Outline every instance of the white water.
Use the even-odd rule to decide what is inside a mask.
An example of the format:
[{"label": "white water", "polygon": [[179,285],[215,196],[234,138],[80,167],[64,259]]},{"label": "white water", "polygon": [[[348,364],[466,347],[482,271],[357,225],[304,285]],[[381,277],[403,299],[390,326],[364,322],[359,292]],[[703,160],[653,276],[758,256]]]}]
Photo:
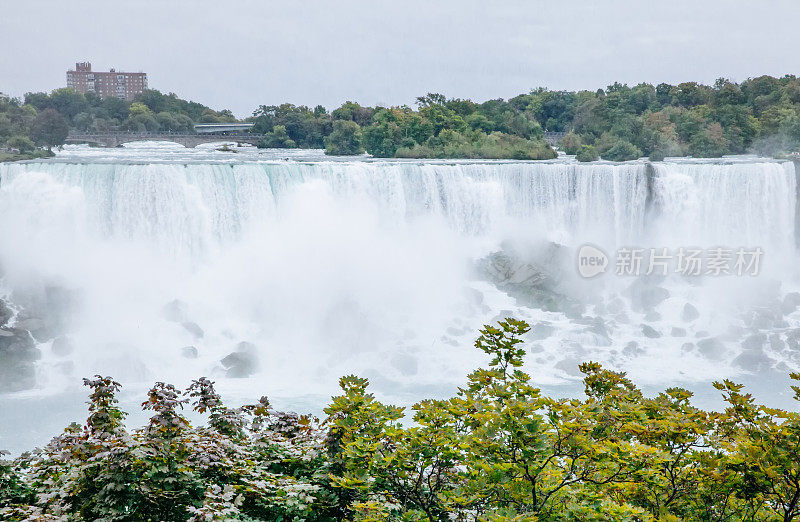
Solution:
[{"label": "white water", "polygon": [[[725,338],[727,352],[721,361],[680,350],[683,343],[705,335],[720,335],[741,324],[741,312],[794,288],[795,179],[792,163],[744,160],[719,163],[676,161],[654,165],[652,204],[648,209],[648,166],[644,163],[582,165],[565,160],[549,162],[498,162],[330,161],[318,156],[283,160],[286,151],[265,155],[246,149],[234,156],[207,149],[145,147],[111,151],[71,147],[52,162],[0,165],[0,260],[6,294],[21,302],[51,286],[67,288],[77,296],[66,329],[76,348],[68,358],[58,357],[43,342],[36,389],[12,397],[55,394],[78,386],[80,378],[95,373],[111,374],[135,390],[161,379],[183,385],[202,374],[214,377],[229,396],[252,399],[264,394],[285,398],[289,405],[300,404],[305,396],[327,396],[336,391],[337,377],[350,372],[370,376],[379,395],[400,402],[451,392],[483,358],[471,345],[479,327],[503,314],[551,325],[554,334],[530,343],[530,367],[539,383],[577,382],[573,362],[592,359],[625,371],[644,384],[703,381],[741,374],[745,370],[730,363],[740,350],[739,339]],[[657,307],[659,318],[630,309],[624,295],[633,279],[607,274],[596,281],[580,281],[573,266],[551,267],[567,274],[567,287],[587,305],[586,315],[604,319],[612,343],[598,341],[576,318],[525,306],[480,278],[472,264],[508,240],[535,247],[549,240],[572,248],[589,241],[612,254],[618,247],[759,246],[766,252],[760,278],[704,278],[701,284],[670,278],[665,284],[671,295]],[[246,379],[226,379],[220,360],[244,340],[257,345],[258,374]],[[177,298],[186,304],[186,318],[204,330],[202,339],[162,315],[163,305]],[[689,326],[679,316],[686,301],[697,304],[702,316]],[[783,336],[800,323],[800,319],[787,314],[785,329],[767,332]],[[797,360],[785,351],[773,354],[775,361],[796,368]],[[643,321],[664,334],[655,340],[641,336]],[[199,358],[184,359],[181,347],[196,345]],[[669,336],[672,326],[687,328],[686,339]],[[632,340],[640,343],[637,350],[621,350]],[[621,296],[622,310],[612,310]],[[776,289],[765,298],[763,288]]]}]

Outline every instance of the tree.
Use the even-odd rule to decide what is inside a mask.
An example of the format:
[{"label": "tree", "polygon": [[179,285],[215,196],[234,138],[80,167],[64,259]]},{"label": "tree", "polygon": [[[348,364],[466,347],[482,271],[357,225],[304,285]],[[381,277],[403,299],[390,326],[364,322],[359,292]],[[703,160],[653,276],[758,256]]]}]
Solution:
[{"label": "tree", "polygon": [[589,145],[581,145],[581,147],[576,154],[576,159],[581,162],[588,162],[595,161],[599,159],[599,155],[593,146]]},{"label": "tree", "polygon": [[11,137],[6,140],[6,145],[11,148],[17,148],[21,153],[25,153],[33,151],[35,147],[34,143],[29,137],[25,136],[16,135]]},{"label": "tree", "polygon": [[69,132],[69,127],[66,119],[54,109],[49,108],[40,112],[33,121],[31,128],[31,136],[33,141],[50,149],[55,146],[60,146],[64,144]]},{"label": "tree", "polygon": [[571,131],[564,136],[558,146],[567,154],[573,155],[578,153],[582,145],[582,141],[580,137],[572,131]]},{"label": "tree", "polygon": [[362,154],[364,151],[361,141],[362,137],[360,127],[356,122],[347,120],[335,120],[332,133],[325,139],[326,150],[326,154],[333,155],[353,155]]}]

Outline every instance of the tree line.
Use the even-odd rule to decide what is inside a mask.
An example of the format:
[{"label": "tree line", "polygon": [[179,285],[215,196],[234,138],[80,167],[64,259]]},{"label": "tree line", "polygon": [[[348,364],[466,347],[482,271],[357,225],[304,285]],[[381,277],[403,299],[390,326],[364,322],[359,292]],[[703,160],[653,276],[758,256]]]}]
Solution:
[{"label": "tree line", "polygon": [[[567,132],[558,148],[582,161],[604,160],[623,161],[646,157],[657,161],[669,156],[717,157],[728,154],[754,153],[772,156],[800,151],[800,79],[792,75],[780,77],[762,76],[736,83],[722,78],[710,86],[694,82],[655,85],[644,83],[631,87],[619,83],[594,91],[553,91],[542,88],[508,99],[495,99],[480,103],[433,93],[417,98],[415,106],[370,107],[349,101],[331,111],[320,105],[312,108],[290,104],[262,105],[245,121],[254,123],[253,132],[264,136],[258,146],[266,148],[324,148],[330,155],[351,155],[368,153],[376,157],[550,159],[557,155],[543,139],[544,131]],[[229,110],[216,111],[198,103],[180,99],[175,95],[148,89],[131,102],[113,98],[102,99],[91,93],[84,95],[68,89],[58,89],[50,93],[28,93],[23,100],[0,100],[0,146],[22,149],[57,146],[66,129],[101,131],[111,130],[192,132],[195,123],[232,122],[237,120]]]},{"label": "tree line", "polygon": [[[73,424],[44,447],[0,463],[0,514],[4,520],[53,521],[90,520],[142,521],[279,520],[339,521],[536,521],[791,521],[800,518],[800,414],[757,404],[739,385],[729,381],[714,383],[727,404],[723,412],[705,411],[692,404],[692,392],[674,387],[648,398],[622,373],[607,370],[595,363],[583,363],[585,397],[555,400],[534,386],[530,375],[523,371],[524,339],[530,325],[508,318],[494,326],[485,326],[474,345],[491,359],[487,366],[473,371],[452,399],[422,401],[406,410],[380,402],[368,390],[368,380],[351,375],[340,379],[341,391],[325,409],[326,419],[273,410],[267,398],[239,408],[226,407],[209,379],[197,379],[185,391],[157,382],[141,406],[153,414],[146,426],[129,432],[117,400],[120,385],[107,376],[84,380],[89,389],[89,417],[83,425]],[[206,418],[205,425],[192,426],[182,409],[191,408]],[[796,400],[800,400],[800,386],[793,386]]]},{"label": "tree line", "polygon": [[195,123],[210,123],[233,122],[238,121],[229,110],[215,111],[202,104],[181,99],[173,93],[165,94],[157,90],[146,90],[132,101],[112,97],[102,98],[94,93],[82,94],[68,88],[60,88],[49,93],[27,93],[22,100],[14,98],[0,98],[0,148],[13,149],[19,153],[9,159],[46,156],[49,149],[63,145],[70,130],[85,132],[127,131],[132,132],[194,132]]},{"label": "tree line", "polygon": [[542,139],[543,131],[568,132],[560,144],[561,149],[583,161],[601,159],[623,161],[646,157],[656,161],[668,156],[718,157],[728,154],[757,153],[765,156],[797,152],[800,147],[800,78],[787,74],[780,78],[762,76],[737,83],[720,78],[711,87],[694,82],[655,85],[644,83],[631,87],[618,83],[596,91],[553,91],[542,88],[506,100],[497,99],[479,103],[431,93],[418,99],[416,107],[364,107],[349,101],[329,114],[320,105],[314,109],[286,104],[278,106],[261,106],[253,115],[258,131],[266,134],[265,147],[327,147],[328,153],[367,153],[379,157],[486,157],[528,159],[545,159],[554,156]]}]

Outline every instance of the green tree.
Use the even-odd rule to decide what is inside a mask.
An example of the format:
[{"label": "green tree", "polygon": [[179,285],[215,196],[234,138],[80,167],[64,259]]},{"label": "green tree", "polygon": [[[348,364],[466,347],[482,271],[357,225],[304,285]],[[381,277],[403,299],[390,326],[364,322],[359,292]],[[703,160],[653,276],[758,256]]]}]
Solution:
[{"label": "green tree", "polygon": [[335,120],[332,133],[325,139],[326,150],[326,154],[333,155],[353,155],[362,154],[364,151],[361,140],[361,130],[359,126],[356,122],[348,120]]},{"label": "green tree", "polygon": [[599,155],[593,146],[589,145],[582,145],[578,151],[576,155],[576,159],[581,162],[588,162],[595,161],[599,159]]},{"label": "green tree", "polygon": [[60,146],[64,144],[69,132],[69,128],[67,120],[54,109],[48,108],[40,112],[33,121],[31,127],[31,137],[33,141],[50,149],[55,146]]}]

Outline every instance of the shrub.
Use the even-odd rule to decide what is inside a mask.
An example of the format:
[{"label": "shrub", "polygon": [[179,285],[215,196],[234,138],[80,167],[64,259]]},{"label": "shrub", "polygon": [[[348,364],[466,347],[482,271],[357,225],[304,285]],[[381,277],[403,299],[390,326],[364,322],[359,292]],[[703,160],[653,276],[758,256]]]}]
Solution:
[{"label": "shrub", "polygon": [[598,160],[599,156],[597,152],[593,146],[589,145],[581,145],[581,146],[576,155],[576,159],[581,162],[589,162]]},{"label": "shrub", "polygon": [[22,153],[26,153],[34,150],[35,146],[34,142],[29,138],[25,136],[16,135],[11,137],[6,141],[6,145],[10,148],[18,149]]},{"label": "shrub", "polygon": [[333,124],[333,132],[325,138],[326,154],[333,155],[356,155],[364,153],[364,149],[361,142],[361,130],[359,125],[355,121],[345,120],[335,120]]},{"label": "shrub", "polygon": [[559,148],[567,154],[576,155],[581,148],[582,144],[582,140],[577,134],[571,131],[564,136],[559,144]]}]

